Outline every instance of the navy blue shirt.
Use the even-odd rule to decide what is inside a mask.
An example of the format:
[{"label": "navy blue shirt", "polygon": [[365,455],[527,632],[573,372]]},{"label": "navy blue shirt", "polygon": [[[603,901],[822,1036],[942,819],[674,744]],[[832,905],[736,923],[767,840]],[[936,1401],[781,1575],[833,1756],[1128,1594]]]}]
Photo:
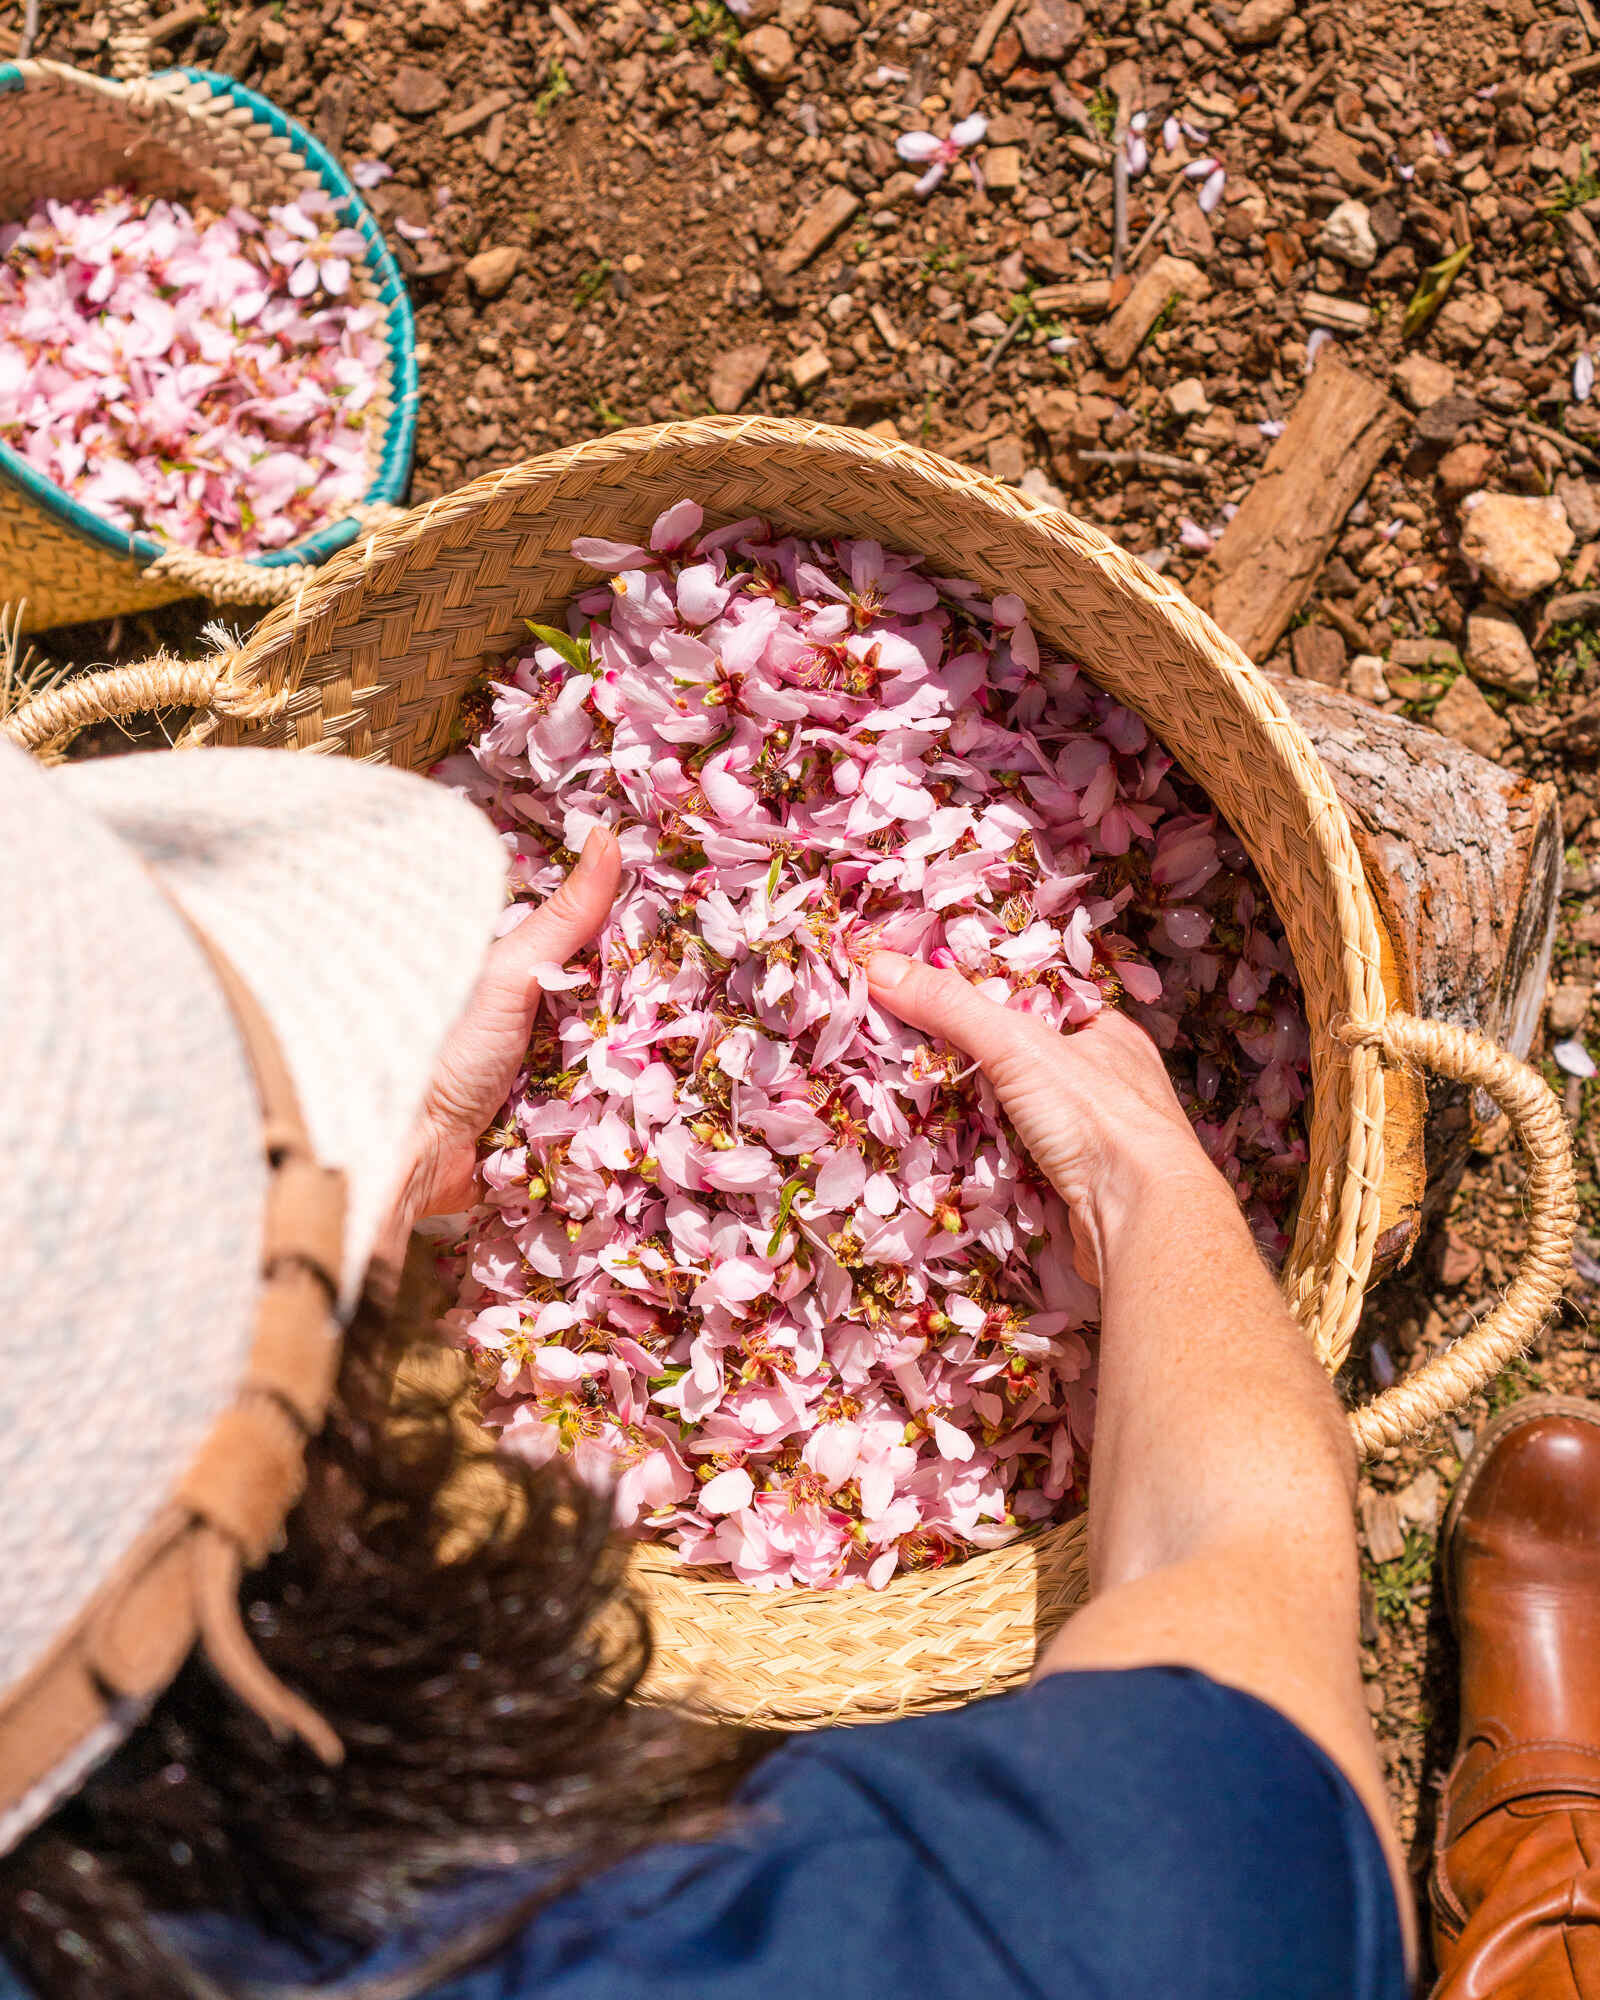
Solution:
[{"label": "navy blue shirt", "polygon": [[[491,1962],[434,1988],[430,2000],[980,2000],[1403,2000],[1407,1990],[1394,1892],[1372,1824],[1349,1784],[1317,1746],[1268,1706],[1183,1669],[1056,1674],[1031,1690],[938,1715],[796,1738],[765,1762],[743,1788],[737,1820],[717,1842],[662,1847],[595,1878],[543,1913]],[[322,1971],[225,1926],[188,1929],[192,1953],[223,1979],[297,1979]],[[459,1921],[463,1904],[442,1900],[425,1934],[394,1939],[342,1972],[342,1983],[414,1963]],[[472,1902],[527,1885],[511,1876],[471,1891]]]}]

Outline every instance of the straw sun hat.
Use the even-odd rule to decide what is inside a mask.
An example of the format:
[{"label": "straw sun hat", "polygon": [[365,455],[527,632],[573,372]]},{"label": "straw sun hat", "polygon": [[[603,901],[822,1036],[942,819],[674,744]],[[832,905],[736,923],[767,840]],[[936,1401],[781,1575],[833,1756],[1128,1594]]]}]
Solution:
[{"label": "straw sun hat", "polygon": [[264,1557],[299,1489],[302,1442],[320,1425],[347,1316],[402,1168],[408,1135],[443,1036],[468,999],[503,901],[504,854],[488,823],[442,788],[407,773],[255,749],[126,756],[47,771],[0,743],[0,1449],[0,1853],[12,1846],[133,1729],[199,1637],[220,1675],[278,1727],[298,1730],[331,1761],[339,1745],[322,1720],[268,1674],[239,1629],[236,1592],[242,1567]]}]

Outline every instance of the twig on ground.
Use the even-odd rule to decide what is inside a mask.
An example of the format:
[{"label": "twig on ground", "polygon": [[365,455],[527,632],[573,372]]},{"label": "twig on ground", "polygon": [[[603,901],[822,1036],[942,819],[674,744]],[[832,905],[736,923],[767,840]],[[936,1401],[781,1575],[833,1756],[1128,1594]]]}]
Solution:
[{"label": "twig on ground", "polygon": [[1211,468],[1186,459],[1143,449],[1100,450],[1074,448],[1073,456],[1087,464],[1121,467],[1132,466],[1171,473],[1177,476],[1202,481],[1209,476]]},{"label": "twig on ground", "polygon": [[1480,419],[1488,427],[1497,428],[1507,434],[1518,430],[1543,439],[1574,455],[1583,462],[1595,467],[1600,467],[1600,454],[1561,431],[1524,417],[1503,418],[1484,411]]},{"label": "twig on ground", "polygon": [[1120,130],[1114,135],[1112,165],[1113,203],[1111,276],[1114,280],[1122,274],[1126,257],[1128,233],[1128,198],[1129,176],[1125,143]]},{"label": "twig on ground", "polygon": [[1286,118],[1292,119],[1332,71],[1339,60],[1338,51],[1329,53],[1301,85],[1296,88],[1284,102],[1281,109]]},{"label": "twig on ground", "polygon": [[1173,174],[1160,198],[1152,217],[1128,256],[1127,263],[1130,268],[1136,268],[1140,259],[1153,240],[1183,183],[1181,174]]},{"label": "twig on ground", "polygon": [[1600,21],[1590,0],[1573,0],[1590,44],[1591,50],[1600,48]]},{"label": "twig on ground", "polygon": [[1370,634],[1353,615],[1347,612],[1335,602],[1325,597],[1319,597],[1314,602],[1323,615],[1358,653],[1367,653],[1372,650]]},{"label": "twig on ground", "polygon": [[1016,315],[1004,333],[997,339],[982,363],[982,372],[992,372],[999,360],[1014,340],[1026,321],[1028,315],[1025,309]]},{"label": "twig on ground", "polygon": [[24,18],[18,41],[15,60],[21,61],[29,59],[38,34],[40,15],[40,0],[25,0]]},{"label": "twig on ground", "polygon": [[1018,0],[995,0],[969,48],[966,59],[966,67],[976,69],[987,59]]}]

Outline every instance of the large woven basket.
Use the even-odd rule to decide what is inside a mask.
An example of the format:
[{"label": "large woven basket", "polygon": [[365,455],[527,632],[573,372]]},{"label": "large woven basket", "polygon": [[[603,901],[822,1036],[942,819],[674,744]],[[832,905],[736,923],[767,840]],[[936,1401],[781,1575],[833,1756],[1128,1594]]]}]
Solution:
[{"label": "large woven basket", "polygon": [[[1310,1160],[1283,1289],[1323,1364],[1333,1372],[1347,1355],[1378,1239],[1400,1196],[1384,1196],[1386,1124],[1413,1154],[1419,1065],[1485,1086],[1504,1104],[1532,1159],[1530,1240],[1524,1267],[1500,1308],[1450,1351],[1351,1416],[1359,1445],[1377,1449],[1419,1430],[1479,1388],[1535,1330],[1563,1285],[1575,1211],[1565,1120],[1542,1081],[1471,1034],[1391,1011],[1382,976],[1384,942],[1343,809],[1316,754],[1263,678],[1181,593],[1082,523],[912,447],[816,424],[718,418],[617,434],[488,476],[375,532],[269,616],[238,652],[206,663],[161,663],[66,685],[12,718],[17,739],[44,750],[86,721],[171,701],[203,709],[187,740],[275,745],[425,768],[450,745],[462,693],[591,577],[568,553],[577,534],[639,541],[665,505],[691,495],[717,520],[760,512],[788,529],[873,536],[987,589],[1020,592],[1039,634],[1145,719],[1241,834],[1285,923],[1302,981],[1314,1047]],[[659,1659],[648,1691],[722,1714],[793,1726],[892,1714],[946,1703],[1023,1678],[1041,1640],[1086,1593],[1081,1521],[939,1571],[898,1576],[885,1591],[755,1593],[723,1577],[688,1571],[663,1549],[642,1549],[635,1571],[654,1613]]]},{"label": "large woven basket", "polygon": [[[24,622],[31,630],[143,609],[197,594],[232,603],[272,604],[403,497],[411,466],[417,391],[414,328],[401,274],[378,226],[334,158],[313,136],[257,94],[228,78],[192,69],[114,82],[45,60],[0,64],[0,221],[24,217],[42,197],[85,198],[114,185],[224,207],[234,202],[258,212],[316,187],[332,197],[342,225],[357,228],[368,247],[351,280],[354,294],[382,305],[388,360],[366,424],[369,481],[360,507],[295,544],[246,561],[169,549],[153,537],[125,532],[86,508],[0,443],[0,602],[26,603]],[[140,67],[136,45],[123,69]]]}]

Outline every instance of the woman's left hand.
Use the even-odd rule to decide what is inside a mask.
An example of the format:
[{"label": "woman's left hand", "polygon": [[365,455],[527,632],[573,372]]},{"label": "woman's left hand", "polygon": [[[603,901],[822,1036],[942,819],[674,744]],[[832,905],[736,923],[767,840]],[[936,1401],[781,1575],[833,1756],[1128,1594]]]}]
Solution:
[{"label": "woman's left hand", "polygon": [[620,854],[611,833],[597,827],[589,836],[575,868],[551,897],[490,948],[473,998],[445,1042],[417,1124],[409,1166],[385,1241],[392,1251],[401,1251],[412,1223],[428,1215],[460,1211],[473,1204],[479,1140],[507,1096],[524,1061],[542,994],[537,969],[568,960],[597,934],[614,904],[620,877]]}]

